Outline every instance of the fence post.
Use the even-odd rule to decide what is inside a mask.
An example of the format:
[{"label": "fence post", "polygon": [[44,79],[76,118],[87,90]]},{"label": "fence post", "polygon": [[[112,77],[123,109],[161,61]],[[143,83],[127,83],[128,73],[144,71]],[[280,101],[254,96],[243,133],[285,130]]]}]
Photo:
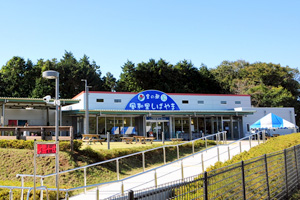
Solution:
[{"label": "fence post", "polygon": [[[298,166],[298,162],[297,153],[296,146],[294,146],[294,150],[295,160],[296,171],[297,177],[297,186],[299,189],[299,182],[300,184],[299,179],[299,175]],[[297,146],[298,148],[298,145]]]},{"label": "fence post", "polygon": [[241,161],[241,165],[242,177],[242,181],[243,195],[243,199],[246,200],[246,193],[245,178],[244,163],[244,161]]},{"label": "fence post", "polygon": [[267,189],[268,195],[268,199],[270,199],[270,189],[269,184],[268,169],[267,156],[265,153],[264,157],[265,165],[266,177]]},{"label": "fence post", "polygon": [[122,180],[121,187],[121,193],[123,197],[124,195],[124,184]]},{"label": "fence post", "polygon": [[[84,186],[86,186],[86,181],[87,181],[86,178],[86,168],[84,168]],[[86,195],[86,187],[84,188],[84,192]]]},{"label": "fence post", "polygon": [[120,175],[119,170],[119,159],[116,159],[116,164],[117,176],[117,180],[120,180],[119,173]]},{"label": "fence post", "polygon": [[266,140],[265,135],[265,129],[262,134],[263,139],[263,143],[265,143],[265,138]]},{"label": "fence post", "polygon": [[[207,150],[207,137],[205,137],[205,147]],[[206,150],[206,152],[207,152],[207,151]]]},{"label": "fence post", "polygon": [[258,144],[260,144],[260,134],[258,132],[257,135]]},{"label": "fence post", "polygon": [[204,163],[203,154],[202,152],[201,156],[202,170],[203,173],[204,171]]},{"label": "fence post", "polygon": [[287,152],[286,154],[286,149],[284,149],[284,158],[285,168],[285,172],[286,186],[286,197],[288,198],[289,197],[288,186],[288,176],[287,161],[287,154],[286,156]]},{"label": "fence post", "polygon": [[179,145],[177,143],[177,159],[179,159]]},{"label": "fence post", "polygon": [[182,181],[184,181],[184,172],[183,161],[181,159],[181,169]]},{"label": "fence post", "polygon": [[12,200],[13,200],[13,193],[11,188],[9,194],[9,199]]},{"label": "fence post", "polygon": [[133,190],[130,190],[128,193],[128,200],[134,200],[134,194]]},{"label": "fence post", "polygon": [[228,146],[228,160],[230,160],[230,146]]},{"label": "fence post", "polygon": [[163,154],[164,164],[166,164],[166,153],[165,146],[163,146]]},{"label": "fence post", "polygon": [[24,184],[24,178],[25,177],[21,176],[21,188],[22,186],[21,193],[21,200],[23,200],[24,188],[23,190]]},{"label": "fence post", "polygon": [[240,151],[240,153],[242,153],[242,149],[241,140],[239,143]]},{"label": "fence post", "polygon": [[192,141],[192,153],[194,154],[195,153],[194,148],[194,141]]},{"label": "fence post", "polygon": [[249,136],[249,144],[250,148],[248,149],[251,149],[251,140],[252,136]]},{"label": "fence post", "polygon": [[145,154],[146,153],[142,152],[142,156],[143,168],[143,172],[145,172]]},{"label": "fence post", "polygon": [[219,151],[219,147],[218,145],[217,150],[218,161],[220,161],[220,155]]},{"label": "fence post", "polygon": [[[43,200],[43,190],[41,190],[40,193],[40,200]],[[40,183],[41,181],[41,186],[43,186],[43,178],[41,178]]]},{"label": "fence post", "polygon": [[100,195],[99,194],[99,187],[97,187],[96,192],[96,200],[99,200]]},{"label": "fence post", "polygon": [[65,197],[65,200],[69,200],[69,195],[67,190]]},{"label": "fence post", "polygon": [[204,184],[203,182],[204,190],[204,200],[208,200],[208,178],[206,170],[204,173]]},{"label": "fence post", "polygon": [[157,173],[155,169],[154,174],[154,178],[155,188],[157,188]]}]

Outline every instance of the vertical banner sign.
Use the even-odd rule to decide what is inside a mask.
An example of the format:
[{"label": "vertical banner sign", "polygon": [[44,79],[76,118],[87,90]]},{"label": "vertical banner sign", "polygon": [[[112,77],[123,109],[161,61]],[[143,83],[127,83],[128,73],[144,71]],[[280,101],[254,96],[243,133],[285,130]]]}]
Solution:
[{"label": "vertical banner sign", "polygon": [[58,151],[57,153],[56,148],[58,144],[57,142],[53,143],[48,143],[34,142],[34,196],[33,194],[34,200],[35,200],[36,188],[36,157],[57,156],[56,157],[57,160],[58,158]]}]

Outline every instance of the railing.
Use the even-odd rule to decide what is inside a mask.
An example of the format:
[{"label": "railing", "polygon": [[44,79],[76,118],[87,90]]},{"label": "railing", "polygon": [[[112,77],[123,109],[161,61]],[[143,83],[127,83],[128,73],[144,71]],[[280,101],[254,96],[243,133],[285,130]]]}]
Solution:
[{"label": "railing", "polygon": [[[193,171],[188,169],[191,167],[194,167],[193,170],[195,172],[194,174],[199,174],[204,172],[206,167],[211,165],[218,161],[225,161],[230,158],[230,152],[237,154],[241,153],[243,151],[241,143],[243,142],[247,142],[248,144],[247,140],[249,140],[249,148],[250,148],[255,145],[255,144],[253,144],[252,138],[256,139],[257,140],[256,144],[259,144],[260,144],[260,137],[262,137],[262,141],[265,142],[265,136],[264,132],[260,132],[245,137],[239,140],[230,143],[226,145],[217,146],[209,148],[193,155],[188,156],[177,161],[172,162],[176,162],[181,161],[181,164],[179,168],[173,171],[171,171],[166,174],[164,174],[160,177],[158,177],[156,172],[160,167],[151,170],[155,170],[154,173],[154,179],[152,180],[154,184],[152,188],[158,188],[162,186],[157,185],[158,179],[158,178],[162,178],[168,175],[169,175],[170,178],[170,175],[174,176],[176,171],[180,174],[181,174],[181,181],[185,180],[184,173],[185,172],[189,171]],[[190,165],[185,167],[183,163],[184,163],[183,160],[188,160],[188,158],[194,158],[191,160],[195,160],[194,164],[189,163],[189,164]],[[115,197],[123,198],[120,197],[126,196],[123,187],[125,186],[121,185],[121,190],[120,194]],[[213,156],[211,154],[207,156],[206,153],[208,151],[213,151],[215,152]],[[134,187],[127,189],[127,192],[136,188]],[[224,151],[220,153],[220,148]],[[208,159],[204,159],[204,154],[207,158]],[[222,154],[228,154],[228,157],[225,155]],[[195,170],[199,169],[198,173]],[[114,197],[112,198],[106,198],[109,199],[114,199]],[[169,165],[172,164],[172,163],[169,163]],[[245,149],[243,150],[247,150],[249,149]],[[123,179],[124,183],[125,179]],[[137,176],[139,175],[138,173]],[[174,181],[176,180],[175,178]],[[153,198],[156,199],[158,198]]]},{"label": "railing", "polygon": [[[91,167],[98,166],[104,164],[115,162],[116,166],[117,181],[118,180],[120,180],[120,160],[134,156],[138,155],[142,156],[142,162],[143,172],[145,172],[146,168],[146,166],[145,153],[162,149],[163,153],[163,163],[165,164],[167,163],[166,158],[166,148],[172,147],[176,147],[177,156],[177,160],[180,159],[180,146],[190,143],[192,144],[192,152],[194,155],[195,151],[194,143],[199,140],[204,140],[205,142],[205,149],[208,149],[208,142],[206,142],[210,139],[215,140],[218,145],[222,143],[225,144],[226,142],[226,131],[222,131],[224,132],[220,132],[203,137],[194,140],[176,144],[172,145],[165,145],[160,147],[154,148],[147,150],[131,154],[116,158],[105,161],[103,161],[96,163],[80,167],[64,171],[59,172],[60,175],[80,170],[83,170],[84,174],[83,182],[84,186],[87,186],[87,169]],[[57,175],[54,172],[53,174],[43,175],[36,175],[37,178],[40,178],[41,182],[41,185],[43,185],[44,179],[50,177]],[[27,177],[33,177],[33,175],[29,174],[17,174],[16,176],[21,177],[21,181],[22,187],[24,184],[24,178]],[[84,191],[86,192],[86,187],[84,187]],[[22,189],[22,193],[23,195],[23,191]]]},{"label": "railing", "polygon": [[117,200],[127,199],[131,200],[146,199],[197,199],[201,200],[216,199],[279,199],[289,199],[294,191],[298,190],[300,185],[300,171],[299,167],[300,163],[300,144],[283,150],[264,155],[211,171],[202,173],[198,175],[175,181],[163,184],[158,186],[136,191],[131,190],[127,193],[123,195],[119,195],[109,198],[110,200],[119,199]]},{"label": "railing", "polygon": [[[9,193],[9,198],[7,199],[12,200],[14,199],[13,194],[13,190],[16,189],[21,189],[23,191],[24,189],[28,189],[27,196],[27,200],[29,200],[29,198],[31,190],[35,190],[34,189],[33,187],[26,187],[10,186],[0,186],[0,188],[4,189],[8,189],[10,190]],[[38,190],[39,190],[43,191],[41,190],[46,190],[46,196],[47,200],[49,200],[48,189],[46,186],[40,186],[38,187],[34,188]],[[41,193],[40,199],[42,200],[43,198],[43,194]],[[23,194],[22,192],[21,197],[23,200]],[[53,188],[52,190],[54,190]]]},{"label": "railing", "polygon": [[[181,180],[185,180],[184,173],[184,169],[189,167],[185,167],[183,163],[183,159],[191,158],[197,155],[201,155],[201,161],[193,165],[202,165],[202,172],[204,171],[205,167],[204,168],[205,163],[209,163],[210,160],[217,159],[216,161],[221,161],[220,156],[225,152],[221,153],[219,152],[219,148],[228,148],[228,158],[230,158],[230,152],[236,151],[238,147],[237,144],[239,144],[246,139],[249,139],[249,146],[252,147],[252,137],[256,136],[258,145],[260,142],[260,133],[250,135],[239,140],[226,145],[227,141],[226,140],[226,132],[222,132],[200,138],[201,140],[205,140],[205,145],[206,149],[192,155],[180,158],[179,153],[179,146],[189,143],[192,143],[192,150],[194,154],[194,144],[195,140],[174,145],[170,145],[159,147],[141,152],[136,153],[106,161],[103,161],[98,163],[60,172],[62,174],[78,170],[84,170],[84,186],[67,189],[59,189],[66,193],[66,199],[68,199],[70,191],[83,190],[86,192],[86,189],[91,188],[97,188],[95,196],[99,199],[100,192],[99,190],[100,186],[117,183],[120,184],[120,191],[119,189],[120,196],[123,196],[125,193],[134,188],[124,189],[124,182],[130,179],[150,172],[154,172],[154,177],[152,181],[155,188],[159,187],[158,183],[158,179],[167,175],[165,174],[159,177],[157,172],[162,166],[158,167],[145,171],[145,158],[143,155],[143,172],[137,174],[133,176],[125,178],[121,180],[119,178],[119,168],[118,166],[119,160],[125,158],[136,155],[142,155],[146,152],[152,151],[160,148],[163,149],[171,146],[176,146],[177,152],[177,160],[169,163],[163,166],[170,165],[176,163],[181,162],[180,168],[168,173],[170,174],[179,171],[181,175]],[[87,185],[87,176],[86,169],[90,167],[99,165],[109,162],[116,162],[117,180],[104,183],[93,184]],[[207,141],[209,137],[213,137],[216,141],[218,145],[214,147],[207,148]],[[214,150],[217,149],[216,155],[205,160],[203,159],[203,155],[210,150]],[[17,177],[21,177],[21,182],[23,186],[24,181],[24,177],[33,177],[33,175],[19,174],[18,173]],[[43,185],[43,179],[48,177],[55,176],[55,174],[42,175],[44,176],[39,175],[35,176],[41,178],[41,185]],[[239,152],[243,152],[240,144],[239,146]],[[166,163],[166,156],[164,152],[164,163]],[[114,195],[115,194],[119,193],[114,191]],[[262,137],[264,142],[264,134]],[[220,145],[221,143],[226,144],[224,145]],[[53,188],[48,190],[54,190]],[[200,174],[201,172],[197,173]]]}]

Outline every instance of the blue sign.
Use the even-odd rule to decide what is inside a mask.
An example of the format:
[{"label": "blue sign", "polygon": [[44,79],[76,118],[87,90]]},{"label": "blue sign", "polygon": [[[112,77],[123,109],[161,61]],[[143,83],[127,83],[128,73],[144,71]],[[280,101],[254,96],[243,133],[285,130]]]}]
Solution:
[{"label": "blue sign", "polygon": [[125,109],[126,110],[180,110],[178,106],[173,99],[166,94],[160,91],[154,90],[146,90],[136,95],[130,100]]}]

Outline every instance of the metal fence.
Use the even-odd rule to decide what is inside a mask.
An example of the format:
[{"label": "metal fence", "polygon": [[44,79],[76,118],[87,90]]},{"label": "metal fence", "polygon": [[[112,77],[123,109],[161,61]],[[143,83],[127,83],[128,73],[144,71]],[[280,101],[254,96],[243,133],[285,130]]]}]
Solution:
[{"label": "metal fence", "polygon": [[287,199],[292,195],[295,190],[299,189],[300,183],[299,179],[300,149],[300,145],[299,145],[280,151],[268,154],[218,169],[202,173],[196,176],[186,178],[154,187],[141,190],[133,191],[131,190],[123,195],[117,195],[106,199],[109,200],[133,200],[144,199],[142,200],[161,199],[189,200],[194,199],[200,200],[223,199],[233,199],[231,200],[244,199],[250,200],[259,199]]}]

